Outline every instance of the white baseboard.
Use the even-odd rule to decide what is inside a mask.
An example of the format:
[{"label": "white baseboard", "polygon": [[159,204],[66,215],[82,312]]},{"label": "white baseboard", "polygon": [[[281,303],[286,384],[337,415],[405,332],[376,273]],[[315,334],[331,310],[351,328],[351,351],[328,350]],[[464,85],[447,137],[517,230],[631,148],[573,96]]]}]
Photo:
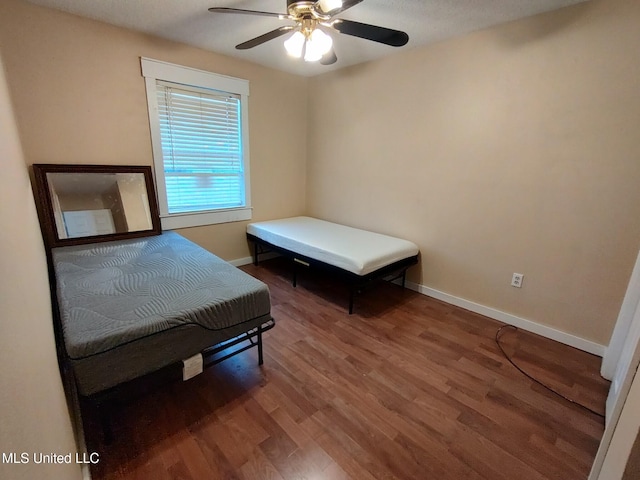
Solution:
[{"label": "white baseboard", "polygon": [[407,281],[406,287],[417,292],[482,315],[562,343],[586,352],[602,357],[606,349],[605,346],[533,321],[523,318],[489,307],[419,284]]},{"label": "white baseboard", "polygon": [[[250,257],[245,257],[229,261],[229,263],[237,267],[247,265],[253,263],[253,257],[249,256]],[[275,252],[264,253],[259,255],[259,261],[267,260],[281,256]]]},{"label": "white baseboard", "polygon": [[250,264],[254,261],[252,257],[245,257],[239,259],[231,260],[227,263],[229,263],[234,266],[238,267]]}]

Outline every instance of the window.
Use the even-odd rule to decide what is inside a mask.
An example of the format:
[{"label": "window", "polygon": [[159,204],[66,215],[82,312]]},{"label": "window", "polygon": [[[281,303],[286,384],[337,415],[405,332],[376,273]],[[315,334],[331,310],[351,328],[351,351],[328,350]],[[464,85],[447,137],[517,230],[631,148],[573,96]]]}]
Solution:
[{"label": "window", "polygon": [[169,229],[251,219],[249,176],[248,129],[247,108],[249,90],[248,81],[143,58],[141,62],[146,84],[156,181],[162,227]]}]

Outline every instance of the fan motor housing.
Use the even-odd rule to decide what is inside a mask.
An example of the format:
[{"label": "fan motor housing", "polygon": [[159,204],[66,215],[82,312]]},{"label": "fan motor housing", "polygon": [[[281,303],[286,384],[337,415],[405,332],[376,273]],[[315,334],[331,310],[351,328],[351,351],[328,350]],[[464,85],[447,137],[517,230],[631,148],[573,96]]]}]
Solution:
[{"label": "fan motor housing", "polygon": [[306,15],[311,15],[312,9],[316,2],[307,0],[287,0],[287,9],[290,15],[297,17],[303,17]]},{"label": "fan motor housing", "polygon": [[316,3],[314,1],[304,0],[287,0],[287,7],[288,9],[293,6],[297,4],[312,4]]}]

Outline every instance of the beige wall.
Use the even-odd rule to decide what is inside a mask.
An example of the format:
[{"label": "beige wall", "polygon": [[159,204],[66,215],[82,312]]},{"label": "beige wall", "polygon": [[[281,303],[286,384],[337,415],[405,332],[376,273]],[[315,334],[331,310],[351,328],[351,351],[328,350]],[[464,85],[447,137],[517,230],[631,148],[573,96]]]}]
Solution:
[{"label": "beige wall", "polygon": [[[640,244],[640,65],[637,48],[640,43],[640,3],[636,0],[597,0],[423,48],[406,50],[384,60],[317,77],[310,81],[307,211],[316,216],[411,239],[420,245],[423,261],[411,279],[426,286],[607,345]],[[522,290],[509,286],[514,271],[525,275]]]},{"label": "beige wall", "polygon": [[[220,55],[14,0],[3,0],[0,4],[0,48],[3,55],[26,163],[152,164],[152,157],[144,81],[139,69],[142,56],[250,80],[250,138],[253,220],[299,215],[305,209],[305,175],[307,80]],[[249,252],[244,236],[246,222],[187,229],[181,233],[226,259],[248,257]]]},{"label": "beige wall", "polygon": [[[76,448],[56,360],[45,256],[31,189],[21,150],[7,90],[2,62],[0,58],[0,155],[3,171],[0,177],[0,222],[6,229],[11,227],[11,235],[0,235],[0,349],[0,453],[6,454],[27,452],[30,459],[34,453],[76,454]],[[35,464],[31,461],[27,464],[0,464],[0,476],[3,480],[32,479],[70,480],[81,478],[80,466],[73,464]]]},{"label": "beige wall", "polygon": [[131,175],[127,178],[118,180],[117,185],[117,191],[113,198],[119,199],[122,210],[126,219],[127,231],[133,231],[148,230],[152,225],[152,221],[149,212],[149,203],[143,176],[137,175]]},{"label": "beige wall", "polygon": [[97,210],[106,208],[104,199],[100,196],[96,196],[95,194],[78,194],[58,193],[58,198],[61,210],[66,211]]}]

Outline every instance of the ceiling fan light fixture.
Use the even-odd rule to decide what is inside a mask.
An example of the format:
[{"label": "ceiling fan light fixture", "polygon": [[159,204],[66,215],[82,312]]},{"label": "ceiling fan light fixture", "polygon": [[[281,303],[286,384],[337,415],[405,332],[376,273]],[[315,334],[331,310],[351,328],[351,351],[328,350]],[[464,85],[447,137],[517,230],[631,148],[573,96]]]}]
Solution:
[{"label": "ceiling fan light fixture", "polygon": [[308,62],[312,62],[320,60],[323,56],[331,50],[332,44],[332,37],[316,27],[312,32],[307,39],[306,44],[304,60]]},{"label": "ceiling fan light fixture", "polygon": [[333,39],[327,32],[338,33],[360,38],[395,47],[400,47],[408,43],[409,37],[406,32],[335,17],[365,0],[286,0],[287,10],[286,14],[263,11],[224,7],[210,7],[208,11],[216,13],[244,14],[271,17],[294,22],[295,25],[281,27],[239,44],[235,48],[239,50],[246,50],[291,33],[291,36],[283,43],[289,56],[296,58],[303,58],[308,62],[320,61],[321,65],[334,65],[337,61],[337,57],[333,48]]},{"label": "ceiling fan light fixture", "polygon": [[296,30],[291,37],[284,42],[285,49],[290,56],[297,58],[301,58],[304,45],[306,39],[304,34],[300,30]]}]

